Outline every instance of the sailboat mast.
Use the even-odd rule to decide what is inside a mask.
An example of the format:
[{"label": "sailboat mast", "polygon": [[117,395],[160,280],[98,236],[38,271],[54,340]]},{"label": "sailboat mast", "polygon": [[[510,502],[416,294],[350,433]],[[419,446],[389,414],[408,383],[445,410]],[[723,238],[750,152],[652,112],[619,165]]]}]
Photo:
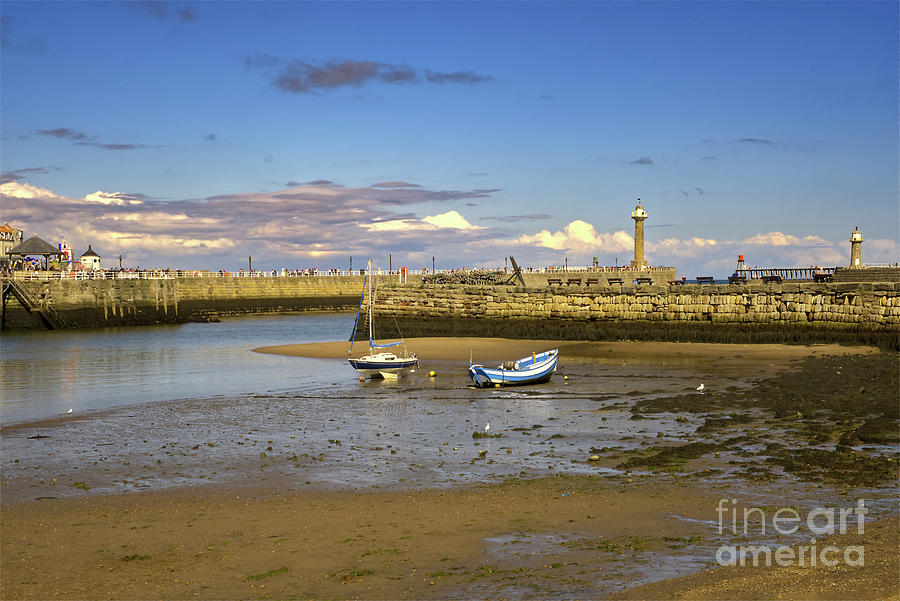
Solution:
[{"label": "sailboat mast", "polygon": [[367,268],[370,275],[369,302],[368,312],[369,332],[369,344],[371,349],[374,343],[374,331],[373,318],[374,314],[373,310],[374,294],[374,281],[372,273],[372,261],[370,257]]}]

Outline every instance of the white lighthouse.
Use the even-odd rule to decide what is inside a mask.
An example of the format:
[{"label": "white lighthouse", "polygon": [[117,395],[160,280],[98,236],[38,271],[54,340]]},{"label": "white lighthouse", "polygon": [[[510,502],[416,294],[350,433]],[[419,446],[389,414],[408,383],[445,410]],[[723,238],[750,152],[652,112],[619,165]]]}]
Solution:
[{"label": "white lighthouse", "polygon": [[635,209],[632,213],[631,217],[635,222],[634,247],[634,259],[631,263],[632,267],[640,269],[646,268],[647,264],[644,258],[644,228],[643,223],[648,217],[647,213],[643,207],[638,197],[638,203]]},{"label": "white lighthouse", "polygon": [[851,244],[851,255],[850,268],[862,268],[863,266],[861,260],[861,246],[863,239],[862,235],[857,226],[851,234],[850,240]]}]

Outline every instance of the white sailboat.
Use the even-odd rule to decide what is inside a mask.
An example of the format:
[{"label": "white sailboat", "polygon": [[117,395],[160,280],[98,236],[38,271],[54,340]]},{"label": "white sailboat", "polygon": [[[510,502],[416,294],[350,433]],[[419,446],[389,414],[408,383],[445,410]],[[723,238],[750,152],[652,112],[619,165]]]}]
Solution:
[{"label": "white sailboat", "polygon": [[[349,342],[348,360],[352,367],[364,378],[370,378],[379,377],[387,379],[396,379],[402,371],[418,365],[418,357],[405,351],[405,341],[401,341],[384,344],[376,344],[374,337],[374,306],[375,294],[374,277],[372,273],[372,259],[367,264],[366,274],[356,320]],[[369,333],[369,353],[356,359],[351,358],[353,345],[356,338],[364,299],[366,298],[366,290],[367,284],[369,292],[367,312],[367,317]],[[377,349],[393,347],[404,345],[403,357],[393,352],[381,351]]]}]

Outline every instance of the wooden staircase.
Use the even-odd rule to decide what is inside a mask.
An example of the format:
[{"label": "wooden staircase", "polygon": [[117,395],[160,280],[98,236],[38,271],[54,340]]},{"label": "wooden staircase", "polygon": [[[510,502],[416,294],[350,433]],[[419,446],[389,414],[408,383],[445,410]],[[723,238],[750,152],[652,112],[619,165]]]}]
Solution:
[{"label": "wooden staircase", "polygon": [[12,294],[27,311],[31,314],[37,312],[47,329],[66,329],[68,326],[64,319],[51,307],[34,296],[22,283],[12,279],[2,279],[2,302],[4,322],[5,322],[5,312],[8,295]]}]

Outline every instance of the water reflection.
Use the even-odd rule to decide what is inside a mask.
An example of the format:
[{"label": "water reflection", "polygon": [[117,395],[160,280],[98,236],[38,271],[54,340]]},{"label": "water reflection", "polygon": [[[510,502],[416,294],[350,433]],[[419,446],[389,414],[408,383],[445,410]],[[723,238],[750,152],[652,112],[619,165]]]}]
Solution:
[{"label": "water reflection", "polygon": [[320,369],[321,362],[252,353],[251,348],[270,345],[337,340],[344,339],[352,326],[353,314],[338,313],[225,319],[219,323],[51,332],[8,333],[3,335],[0,362],[0,381],[2,388],[0,419],[4,425],[63,414],[70,408],[78,412],[154,401],[245,393],[263,390],[289,390],[319,382],[328,375]]}]

